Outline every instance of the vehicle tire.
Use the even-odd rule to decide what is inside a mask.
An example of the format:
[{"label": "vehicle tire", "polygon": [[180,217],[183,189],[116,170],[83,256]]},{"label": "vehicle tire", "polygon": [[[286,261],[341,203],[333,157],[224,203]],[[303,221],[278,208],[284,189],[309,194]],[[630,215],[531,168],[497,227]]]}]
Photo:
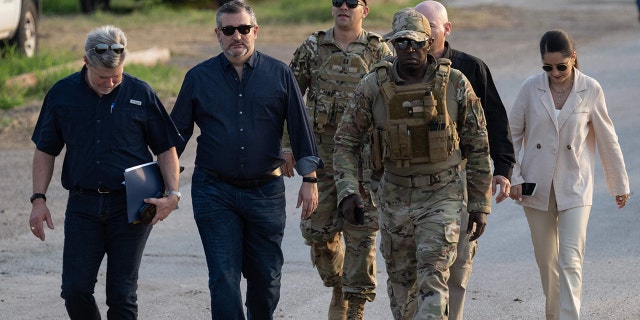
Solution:
[{"label": "vehicle tire", "polygon": [[16,45],[19,52],[28,57],[34,56],[37,51],[37,47],[38,43],[37,38],[38,22],[38,11],[33,0],[22,0],[22,6],[20,19],[18,28],[11,42],[11,43]]}]

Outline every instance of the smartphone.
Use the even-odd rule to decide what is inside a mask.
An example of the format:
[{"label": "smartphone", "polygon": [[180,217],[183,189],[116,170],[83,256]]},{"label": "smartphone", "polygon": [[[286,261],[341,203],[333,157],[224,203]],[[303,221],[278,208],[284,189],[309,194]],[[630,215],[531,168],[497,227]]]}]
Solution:
[{"label": "smartphone", "polygon": [[524,182],[526,183],[522,183],[522,195],[525,196],[533,196],[535,193],[537,187],[536,183],[530,183]]}]

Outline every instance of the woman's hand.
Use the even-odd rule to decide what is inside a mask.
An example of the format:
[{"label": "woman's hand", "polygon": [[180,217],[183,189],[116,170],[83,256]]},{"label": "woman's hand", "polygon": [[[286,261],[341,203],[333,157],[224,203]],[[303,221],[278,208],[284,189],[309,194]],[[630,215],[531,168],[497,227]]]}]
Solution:
[{"label": "woman's hand", "polygon": [[522,185],[520,184],[516,185],[511,186],[511,191],[510,189],[509,197],[514,200],[522,201]]},{"label": "woman's hand", "polygon": [[621,209],[622,208],[625,206],[630,197],[629,193],[624,195],[618,195],[615,197],[617,206]]}]

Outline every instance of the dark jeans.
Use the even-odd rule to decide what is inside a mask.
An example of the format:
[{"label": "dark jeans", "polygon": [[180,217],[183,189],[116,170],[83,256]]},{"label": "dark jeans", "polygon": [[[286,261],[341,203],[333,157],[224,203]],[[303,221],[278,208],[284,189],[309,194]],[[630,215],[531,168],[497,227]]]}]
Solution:
[{"label": "dark jeans", "polygon": [[128,223],[126,211],[126,197],[124,192],[106,195],[75,191],[71,191],[68,200],[65,222],[65,231],[61,296],[64,300],[70,319],[100,319],[100,314],[93,295],[98,272],[103,258],[107,254],[106,294],[107,314],[108,319],[136,319],[138,310],[136,293],[137,287],[138,272],[144,248],[152,227],[148,225]]},{"label": "dark jeans", "polygon": [[218,180],[196,167],[192,179],[192,196],[194,216],[203,245],[208,267],[212,318],[230,320],[245,319],[243,310],[240,283],[242,274],[247,281],[246,303],[248,319],[271,319],[280,298],[281,271],[284,260],[281,245],[286,219],[285,205],[286,206],[284,181],[282,177],[277,178],[258,188],[246,189],[238,188]]}]

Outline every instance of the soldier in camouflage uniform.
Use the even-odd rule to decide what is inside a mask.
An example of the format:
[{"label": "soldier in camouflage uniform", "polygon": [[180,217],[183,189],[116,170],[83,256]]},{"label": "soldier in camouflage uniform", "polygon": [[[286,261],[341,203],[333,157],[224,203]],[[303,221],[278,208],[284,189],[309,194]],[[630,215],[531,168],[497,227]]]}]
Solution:
[{"label": "soldier in camouflage uniform", "polygon": [[393,31],[384,37],[396,48],[396,57],[392,63],[381,62],[360,82],[336,132],[333,159],[338,200],[345,215],[351,210],[357,210],[360,195],[357,174],[357,158],[364,137],[371,131],[371,146],[374,169],[384,169],[377,194],[382,255],[385,259],[388,276],[388,292],[394,319],[446,319],[448,315],[448,287],[449,268],[455,260],[463,201],[463,185],[458,171],[462,162],[466,159],[469,223],[463,232],[472,233],[471,239],[475,240],[483,233],[491,203],[491,171],[486,124],[482,107],[470,84],[461,72],[451,68],[449,59],[437,60],[428,53],[431,44],[429,20],[413,9],[403,9],[395,14],[392,25]]},{"label": "soldier in camouflage uniform", "polygon": [[[325,162],[325,167],[318,174],[319,205],[317,211],[307,220],[301,220],[301,230],[306,244],[311,247],[311,259],[325,285],[333,288],[333,295],[329,310],[329,319],[345,319],[347,311],[351,313],[350,320],[363,311],[365,301],[374,301],[376,288],[375,242],[378,226],[376,210],[369,210],[359,222],[344,216],[337,209],[336,191],[331,162],[335,129],[358,83],[374,64],[391,53],[381,36],[362,29],[362,21],[368,13],[367,1],[349,0],[334,0],[332,12],[335,25],[329,29],[315,32],[297,49],[290,64],[302,92],[306,94],[308,116],[313,122],[320,156]],[[370,196],[364,196],[368,207],[372,209],[373,203]]]}]

